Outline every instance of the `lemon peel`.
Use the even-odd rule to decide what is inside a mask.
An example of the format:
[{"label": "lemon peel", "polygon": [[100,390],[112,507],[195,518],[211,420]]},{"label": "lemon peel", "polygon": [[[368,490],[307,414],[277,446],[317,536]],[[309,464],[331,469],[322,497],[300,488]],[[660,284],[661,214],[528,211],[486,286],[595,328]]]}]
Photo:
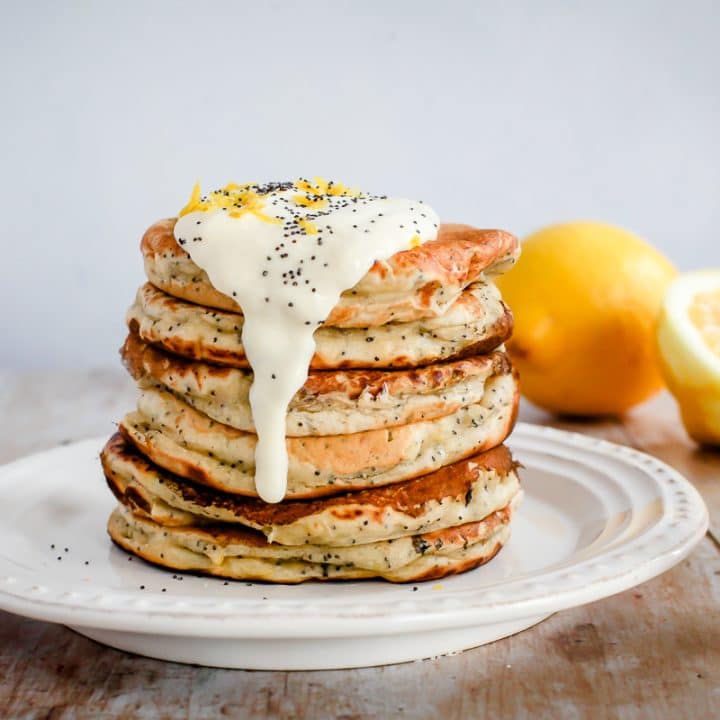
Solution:
[{"label": "lemon peel", "polygon": [[220,190],[216,190],[205,196],[202,196],[199,182],[195,182],[189,201],[179,212],[177,216],[181,217],[191,212],[207,212],[215,210],[226,211],[230,217],[237,218],[250,214],[263,221],[281,225],[282,221],[263,212],[265,204],[264,196],[253,189],[254,184],[250,183],[242,185],[230,183]]}]

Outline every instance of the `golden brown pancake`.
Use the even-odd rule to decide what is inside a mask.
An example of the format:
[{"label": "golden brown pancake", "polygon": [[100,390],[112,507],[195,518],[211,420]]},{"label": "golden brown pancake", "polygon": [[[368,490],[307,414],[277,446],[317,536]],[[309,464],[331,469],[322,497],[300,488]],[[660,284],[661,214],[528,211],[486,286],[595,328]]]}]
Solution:
[{"label": "golden brown pancake", "polygon": [[[306,382],[290,403],[287,414],[286,434],[293,437],[347,434],[440,418],[481,401],[491,389],[491,379],[513,372],[507,355],[500,351],[456,361],[407,370],[359,370],[311,371]],[[226,367],[185,359],[150,345],[131,332],[124,343],[121,353],[125,366],[142,388],[155,385],[173,393],[197,410],[219,422],[247,432],[255,432],[248,396],[253,376],[251,370]]]},{"label": "golden brown pancake", "polygon": [[[331,494],[346,490],[390,484],[421,475],[502,443],[510,432],[515,420],[519,396],[515,378],[510,374],[491,379],[481,402],[462,408],[444,417],[391,428],[384,428],[346,435],[285,438],[288,456],[287,497],[308,497]],[[172,394],[155,388],[148,388],[140,393],[136,412],[125,415],[118,428],[140,451],[159,465],[177,474],[226,492],[255,496],[254,453],[258,436],[212,420]]]},{"label": "golden brown pancake", "polygon": [[212,490],[175,476],[150,462],[116,433],[108,442],[101,455],[102,465],[110,487],[120,500],[165,526],[198,526],[209,523],[240,524],[259,531],[271,542],[289,545],[347,546],[429,532],[480,520],[510,503],[519,491],[516,464],[506,446],[498,447],[419,478],[390,486],[312,500],[287,500],[277,504],[269,504],[254,498],[245,498]]},{"label": "golden brown pancake", "polygon": [[[500,298],[498,289],[492,284],[480,284],[465,290],[441,317],[402,323],[393,323],[371,328],[340,328],[324,325],[315,332],[316,351],[310,365],[311,369],[366,368],[396,368],[413,367],[462,358],[494,350],[510,336],[512,329],[512,316]],[[161,346],[171,352],[188,358],[243,368],[250,367],[240,338],[244,319],[241,314],[209,309],[177,299],[147,283],[138,290],[135,304],[127,312],[127,322],[130,330],[147,342]]]},{"label": "golden brown pancake", "polygon": [[444,530],[350,547],[328,547],[307,545],[291,546],[268,543],[260,533],[235,526],[167,527],[130,510],[121,503],[108,520],[108,531],[113,540],[123,548],[153,563],[170,569],[197,572],[240,580],[256,580],[277,583],[296,583],[314,579],[358,579],[379,577],[395,582],[405,582],[435,579],[476,567],[492,558],[507,540],[512,507],[507,506],[479,521]]},{"label": "golden brown pancake", "polygon": [[[520,249],[517,239],[509,233],[498,230],[479,230],[466,225],[445,224],[440,227],[437,239],[412,249],[397,253],[387,260],[377,261],[363,278],[352,288],[344,292],[337,306],[331,311],[326,324],[338,327],[360,327],[377,326],[392,322],[404,322],[441,316],[466,287],[508,270],[517,258]],[[175,222],[173,218],[156,222],[144,234],[141,245],[147,277],[154,285],[175,297],[215,309],[236,312],[242,311],[233,299],[219,292],[211,285],[205,272],[198,267],[176,241],[173,234]]]}]

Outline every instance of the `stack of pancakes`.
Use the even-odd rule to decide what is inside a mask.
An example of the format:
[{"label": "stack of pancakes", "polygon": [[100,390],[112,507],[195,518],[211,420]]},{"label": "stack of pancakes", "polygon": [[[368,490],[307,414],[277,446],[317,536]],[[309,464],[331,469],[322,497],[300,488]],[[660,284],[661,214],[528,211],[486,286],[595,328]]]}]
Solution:
[{"label": "stack of pancakes", "polygon": [[375,263],[357,285],[345,292],[323,326],[315,332],[316,350],[307,379],[287,410],[288,491],[284,501],[271,505],[258,498],[254,484],[255,435],[248,395],[253,376],[241,343],[243,315],[233,299],[218,292],[173,237],[174,219],[151,225],[141,243],[147,277],[127,315],[129,334],[120,353],[140,390],[137,409],[123,418],[101,455],[105,475],[119,502],[109,521],[109,534],[121,547],[159,565],[231,578],[289,583],[306,580],[381,577],[395,582],[429,579],[470,569],[492,558],[508,539],[510,518],[521,494],[514,461],[504,444],[516,417],[518,397],[517,379],[502,346],[512,331],[512,318],[491,278],[513,265],[519,245],[511,234],[456,225],[441,226],[437,239]]}]

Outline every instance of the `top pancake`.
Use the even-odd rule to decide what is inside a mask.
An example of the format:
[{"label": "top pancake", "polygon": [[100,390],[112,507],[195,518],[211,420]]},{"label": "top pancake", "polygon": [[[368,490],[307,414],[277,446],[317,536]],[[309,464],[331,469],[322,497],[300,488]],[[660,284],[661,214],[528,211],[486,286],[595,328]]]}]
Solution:
[{"label": "top pancake", "polygon": [[[418,247],[400,252],[385,260],[377,260],[366,274],[353,288],[346,290],[327,318],[326,324],[335,327],[360,327],[377,326],[392,322],[409,322],[417,319],[439,317],[454,302],[466,287],[506,271],[519,256],[519,243],[513,235],[499,230],[479,230],[466,225],[445,224],[440,227],[437,238]],[[238,312],[242,310],[233,299],[217,291],[211,284],[205,272],[197,266],[175,240],[173,231],[176,220],[172,218],[155,222],[144,234],[141,245],[147,277],[155,286],[180,299],[217,309]]]}]

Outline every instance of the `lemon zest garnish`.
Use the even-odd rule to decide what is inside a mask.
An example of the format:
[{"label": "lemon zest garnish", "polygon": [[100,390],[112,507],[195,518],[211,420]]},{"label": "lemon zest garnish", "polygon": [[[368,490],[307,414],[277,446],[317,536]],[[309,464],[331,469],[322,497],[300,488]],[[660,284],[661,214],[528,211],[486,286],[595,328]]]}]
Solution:
[{"label": "lemon zest garnish", "polygon": [[[263,213],[265,203],[264,196],[253,189],[254,183],[239,184],[230,182],[223,189],[214,191],[203,197],[201,192],[200,183],[196,181],[188,202],[178,213],[179,218],[191,212],[207,212],[215,210],[225,210],[232,218],[239,218],[250,213],[262,221],[281,225],[283,220]],[[328,205],[328,197],[339,196],[358,197],[361,193],[342,184],[314,177],[312,181],[300,179],[294,183],[294,187],[301,192],[292,198],[295,203],[310,209],[321,209]],[[297,221],[307,234],[317,234],[317,228],[309,221]],[[418,237],[417,244],[421,244]],[[410,242],[416,242],[414,238]]]},{"label": "lemon zest garnish", "polygon": [[313,235],[318,234],[318,230],[316,226],[311,222],[306,219],[300,218],[296,220],[297,223],[303,230],[307,235]]},{"label": "lemon zest garnish", "polygon": [[230,194],[234,199],[233,207],[228,211],[231,217],[238,218],[249,213],[263,221],[275,224],[282,224],[282,219],[270,216],[262,212],[265,203],[263,196],[254,191],[247,189],[243,189],[239,191],[234,191]]},{"label": "lemon zest garnish", "polygon": [[308,208],[319,209],[327,206],[328,202],[326,198],[318,196],[310,196],[302,194],[292,196],[295,203]]},{"label": "lemon zest garnish", "polygon": [[200,183],[196,182],[191,193],[188,203],[182,208],[178,214],[179,218],[191,212],[199,210],[205,210],[205,207],[201,197]]},{"label": "lemon zest garnish", "polygon": [[421,238],[416,234],[410,239],[409,244],[409,248],[414,248],[419,246],[423,243],[422,242]]},{"label": "lemon zest garnish", "polygon": [[262,221],[275,224],[282,224],[282,220],[262,212],[265,202],[262,195],[250,189],[252,184],[239,185],[235,183],[229,183],[221,190],[214,191],[205,197],[202,198],[199,181],[193,188],[190,199],[178,214],[181,217],[191,212],[206,212],[214,210],[225,210],[231,218],[239,218],[247,214],[251,214]]},{"label": "lemon zest garnish", "polygon": [[231,192],[244,190],[252,186],[255,183],[248,183],[241,185],[233,182],[229,182],[223,189],[228,192]]},{"label": "lemon zest garnish", "polygon": [[351,196],[355,197],[361,195],[360,191],[349,188],[343,184],[332,181],[326,181],[319,177],[314,177],[312,182],[305,179],[299,179],[294,184],[296,189],[302,192],[310,195],[323,196]]}]

